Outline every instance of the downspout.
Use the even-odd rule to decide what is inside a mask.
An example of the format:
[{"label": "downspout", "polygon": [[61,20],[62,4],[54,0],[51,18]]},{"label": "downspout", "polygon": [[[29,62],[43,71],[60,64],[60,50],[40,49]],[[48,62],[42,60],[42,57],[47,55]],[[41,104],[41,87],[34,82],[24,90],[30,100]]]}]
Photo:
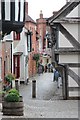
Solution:
[{"label": "downspout", "polygon": [[11,74],[12,72],[12,57],[13,59],[12,54],[12,41],[11,44]]}]

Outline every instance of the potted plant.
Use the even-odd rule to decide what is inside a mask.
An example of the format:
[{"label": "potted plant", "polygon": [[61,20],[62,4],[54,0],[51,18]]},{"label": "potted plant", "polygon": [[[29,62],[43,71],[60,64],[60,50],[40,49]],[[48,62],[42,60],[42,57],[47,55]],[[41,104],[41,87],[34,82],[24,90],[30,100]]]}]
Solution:
[{"label": "potted plant", "polygon": [[20,98],[22,98],[19,93],[19,91],[14,88],[15,89],[11,89],[5,94],[4,99],[4,101],[2,103],[2,109],[3,115],[12,115],[15,116],[13,115],[18,116],[22,116],[23,114],[23,100]]}]

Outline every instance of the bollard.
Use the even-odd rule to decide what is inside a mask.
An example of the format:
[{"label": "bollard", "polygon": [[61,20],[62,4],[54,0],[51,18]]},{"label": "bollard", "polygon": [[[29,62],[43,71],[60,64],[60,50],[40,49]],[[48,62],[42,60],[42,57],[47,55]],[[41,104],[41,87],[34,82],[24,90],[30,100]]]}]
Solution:
[{"label": "bollard", "polygon": [[19,90],[18,80],[16,78],[15,82],[15,86],[16,90],[20,91]]},{"label": "bollard", "polygon": [[33,80],[32,83],[32,98],[36,98],[36,80]]}]

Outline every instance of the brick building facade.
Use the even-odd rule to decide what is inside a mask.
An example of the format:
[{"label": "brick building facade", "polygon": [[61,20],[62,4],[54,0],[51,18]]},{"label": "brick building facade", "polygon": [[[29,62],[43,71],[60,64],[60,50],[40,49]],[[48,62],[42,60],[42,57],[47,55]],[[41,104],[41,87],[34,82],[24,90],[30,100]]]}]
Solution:
[{"label": "brick building facade", "polygon": [[32,49],[31,52],[28,53],[29,61],[28,59],[28,63],[29,77],[30,77],[35,74],[36,74],[37,70],[36,67],[36,63],[33,59],[34,52],[35,53],[39,52],[38,51],[38,42],[36,36],[36,23],[28,14],[28,3],[25,4],[27,4],[26,6],[27,8],[26,9],[27,13],[26,11],[25,22],[25,28],[30,31],[31,31],[32,35],[31,36],[31,45]]}]

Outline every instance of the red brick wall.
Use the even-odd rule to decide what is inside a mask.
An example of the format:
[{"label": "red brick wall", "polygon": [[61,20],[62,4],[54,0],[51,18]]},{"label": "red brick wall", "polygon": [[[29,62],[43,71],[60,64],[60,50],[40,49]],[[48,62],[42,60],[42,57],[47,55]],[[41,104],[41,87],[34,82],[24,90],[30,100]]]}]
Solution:
[{"label": "red brick wall", "polygon": [[37,52],[37,47],[36,34],[36,29],[35,31],[36,24],[31,22],[26,22],[25,25],[27,28],[28,29],[31,31],[32,31],[32,35],[31,40],[32,38],[32,49],[34,49],[34,51],[30,52],[29,55],[29,59],[28,63],[29,67],[28,65],[29,71],[29,77],[31,77],[31,76],[36,74],[36,63],[33,59],[33,54]]},{"label": "red brick wall", "polygon": [[45,45],[44,41],[44,38],[46,34],[46,20],[47,19],[43,18],[43,14],[41,12],[40,14],[40,18],[36,20],[37,27],[37,31],[41,37],[43,45],[43,50],[44,48],[44,43]]},{"label": "red brick wall", "polygon": [[11,72],[11,42],[2,42],[2,79],[4,80],[5,75],[10,72]]}]

